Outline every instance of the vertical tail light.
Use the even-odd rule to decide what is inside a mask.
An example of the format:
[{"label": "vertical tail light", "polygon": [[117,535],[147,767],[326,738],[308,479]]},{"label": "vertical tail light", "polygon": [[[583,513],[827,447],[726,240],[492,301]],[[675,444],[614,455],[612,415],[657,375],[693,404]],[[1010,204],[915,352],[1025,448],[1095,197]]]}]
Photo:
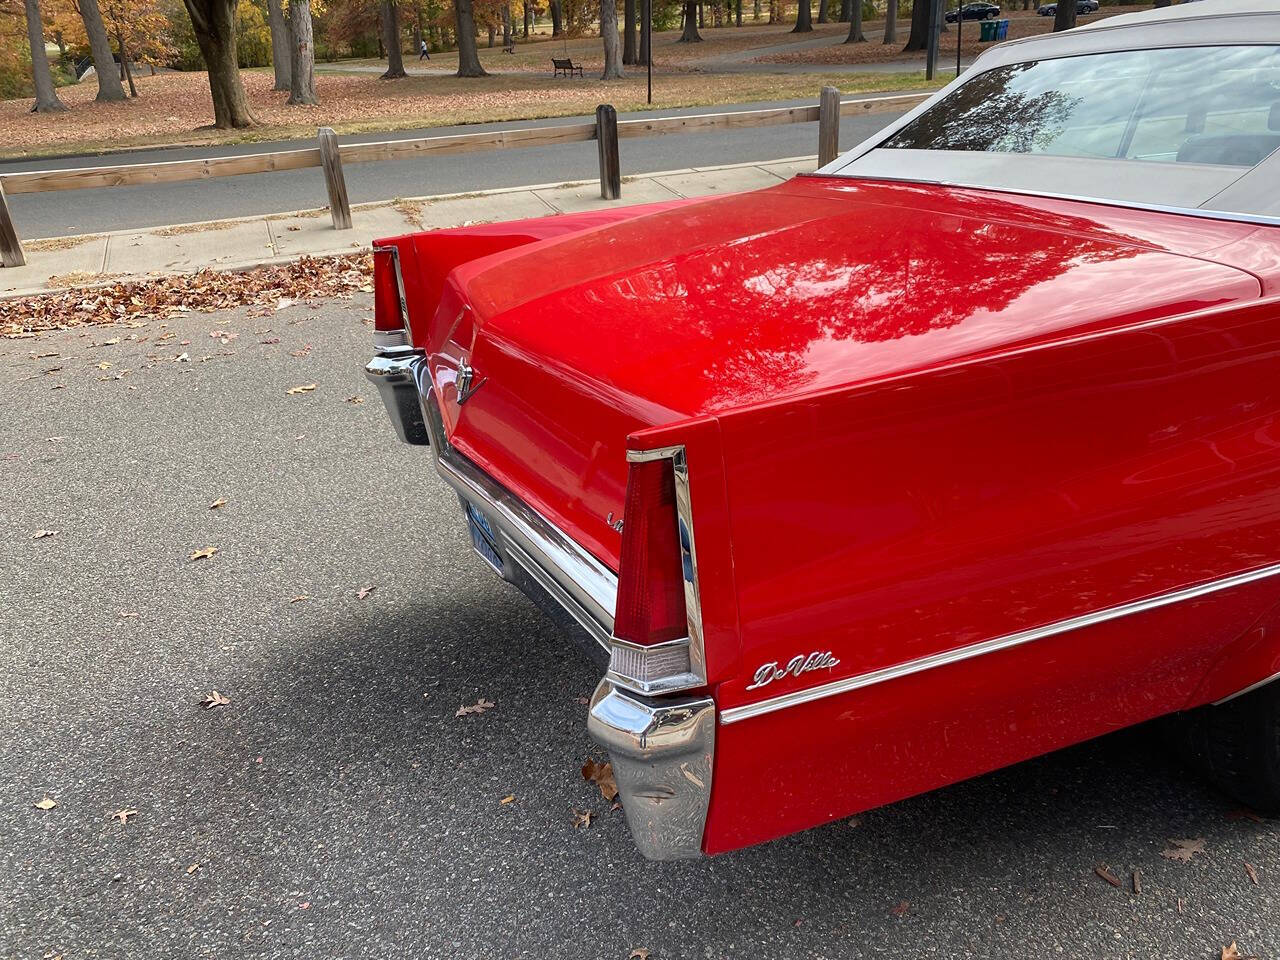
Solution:
[{"label": "vertical tail light", "polygon": [[[688,602],[694,582],[691,532],[686,518],[682,518],[677,490],[677,459],[669,455],[658,457],[642,455],[630,464],[626,496],[618,588],[609,674],[614,683],[645,694],[667,693],[699,686],[705,679],[691,664],[691,636],[693,629]],[[683,449],[679,449],[678,462],[683,469]]]},{"label": "vertical tail light", "polygon": [[373,251],[374,319],[374,332],[386,334],[397,333],[403,334],[406,330],[405,305],[402,290],[402,282],[399,274],[398,251],[393,247],[375,247]]},{"label": "vertical tail light", "polygon": [[615,636],[638,645],[649,646],[687,636],[687,620],[673,466],[669,458],[632,464],[629,472],[625,506],[617,606],[615,614]]}]

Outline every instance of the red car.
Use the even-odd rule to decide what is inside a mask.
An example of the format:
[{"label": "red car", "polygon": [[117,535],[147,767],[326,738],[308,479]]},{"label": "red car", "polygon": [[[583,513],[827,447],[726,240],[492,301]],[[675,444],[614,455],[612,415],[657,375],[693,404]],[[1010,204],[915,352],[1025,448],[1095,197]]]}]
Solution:
[{"label": "red car", "polygon": [[429,446],[482,561],[584,634],[609,665],[590,706],[589,730],[609,751],[627,819],[642,854],[657,860],[728,851],[834,820],[1162,715],[1181,714],[1189,748],[1228,789],[1262,812],[1280,812],[1280,684],[1280,568],[1280,12],[1224,0],[1135,15],[992,48],[962,79],[826,168],[759,192],[408,235],[382,241],[375,254],[376,355],[368,368],[404,441]]}]

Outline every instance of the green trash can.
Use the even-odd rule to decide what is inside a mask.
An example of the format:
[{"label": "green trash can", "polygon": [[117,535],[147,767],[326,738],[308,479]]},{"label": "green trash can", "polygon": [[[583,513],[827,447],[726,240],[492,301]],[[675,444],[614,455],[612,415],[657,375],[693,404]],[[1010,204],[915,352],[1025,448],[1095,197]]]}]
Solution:
[{"label": "green trash can", "polygon": [[997,21],[985,20],[980,23],[980,42],[989,42],[994,41],[997,27]]}]

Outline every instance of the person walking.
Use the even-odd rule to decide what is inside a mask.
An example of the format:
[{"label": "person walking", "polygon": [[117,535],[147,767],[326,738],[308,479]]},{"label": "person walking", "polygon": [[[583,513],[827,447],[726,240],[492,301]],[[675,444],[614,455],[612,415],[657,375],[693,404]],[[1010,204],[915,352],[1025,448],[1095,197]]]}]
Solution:
[{"label": "person walking", "polygon": [[430,59],[428,47],[425,39],[420,39],[420,55],[419,60],[426,59]]}]

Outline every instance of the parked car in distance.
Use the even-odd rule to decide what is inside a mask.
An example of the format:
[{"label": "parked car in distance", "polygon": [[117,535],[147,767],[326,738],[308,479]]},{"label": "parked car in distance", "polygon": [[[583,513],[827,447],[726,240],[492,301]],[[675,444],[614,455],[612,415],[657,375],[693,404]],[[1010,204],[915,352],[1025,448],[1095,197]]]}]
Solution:
[{"label": "parked car in distance", "polygon": [[[1077,15],[1083,15],[1099,11],[1099,5],[1098,0],[1077,0]],[[1040,5],[1038,9],[1038,14],[1042,16],[1056,16],[1057,8],[1057,2]],[[1188,2],[1188,0],[1183,0],[1183,2]]]},{"label": "parked car in distance", "polygon": [[964,5],[956,10],[947,11],[944,16],[947,23],[956,23],[962,13],[964,20],[986,20],[998,18],[1002,9],[997,5],[986,3],[970,3]]},{"label": "parked car in distance", "polygon": [[[1173,716],[1192,756],[1229,792],[1262,814],[1280,814],[1280,604],[1280,12],[1271,0],[1205,0],[1001,44],[932,98],[819,171],[759,191],[411,234],[380,240],[374,252],[375,355],[366,367],[402,440],[424,446],[483,565],[533,598],[601,659],[603,676],[588,707],[587,730],[608,750],[626,818],[641,853],[657,860],[721,853],[829,822],[1156,717]],[[531,676],[563,662],[528,644]]]}]

